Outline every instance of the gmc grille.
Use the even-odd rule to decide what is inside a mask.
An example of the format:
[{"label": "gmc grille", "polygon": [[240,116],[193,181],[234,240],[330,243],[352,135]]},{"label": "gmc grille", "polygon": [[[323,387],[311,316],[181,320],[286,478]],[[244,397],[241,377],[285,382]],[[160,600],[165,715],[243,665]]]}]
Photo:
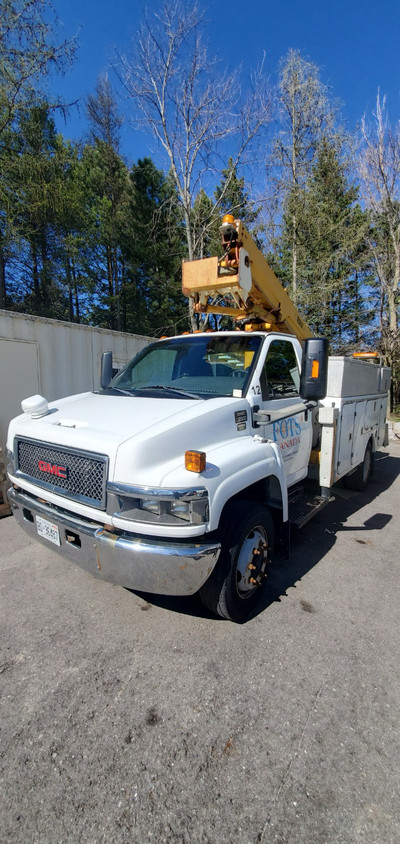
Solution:
[{"label": "gmc grille", "polygon": [[[17,464],[16,469],[18,474],[46,489],[69,498],[78,500],[93,507],[106,509],[106,487],[108,464],[108,458],[104,455],[70,449],[66,447],[59,447],[37,441],[33,441],[21,438],[16,441]],[[61,467],[64,471],[60,471],[60,477],[56,471]]]}]

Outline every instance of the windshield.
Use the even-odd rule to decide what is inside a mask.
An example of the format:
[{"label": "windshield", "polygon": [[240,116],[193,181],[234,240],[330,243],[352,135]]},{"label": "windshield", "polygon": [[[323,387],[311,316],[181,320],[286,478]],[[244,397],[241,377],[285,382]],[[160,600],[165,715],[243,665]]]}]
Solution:
[{"label": "windshield", "polygon": [[250,335],[245,337],[232,335],[220,336],[205,334],[200,336],[187,335],[158,342],[150,345],[143,350],[120,372],[112,380],[109,388],[128,392],[137,395],[191,398],[207,398],[219,396],[243,396],[248,385],[262,340],[260,336]]}]

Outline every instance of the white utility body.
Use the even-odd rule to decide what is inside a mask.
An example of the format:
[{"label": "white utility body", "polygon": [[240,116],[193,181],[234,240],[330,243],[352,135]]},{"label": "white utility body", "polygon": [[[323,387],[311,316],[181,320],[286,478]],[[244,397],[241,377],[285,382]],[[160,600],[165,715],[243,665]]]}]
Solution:
[{"label": "white utility body", "polygon": [[[386,442],[386,415],[390,370],[375,363],[344,357],[329,358],[326,395],[315,401],[301,389],[305,371],[301,341],[309,332],[301,318],[303,338],[287,332],[277,304],[269,303],[270,329],[197,333],[162,339],[146,347],[109,383],[103,368],[103,388],[97,393],[86,393],[50,403],[36,395],[22,403],[24,413],[10,422],[7,444],[10,482],[9,499],[21,527],[97,577],[137,590],[162,594],[189,595],[198,591],[206,607],[224,617],[241,621],[258,601],[276,535],[288,536],[290,522],[301,525],[330,500],[332,484],[346,475],[361,490],[370,477],[374,452]],[[264,293],[258,284],[257,313],[251,313],[256,297],[247,276],[245,295],[237,267],[236,281],[230,271],[229,294],[234,305],[259,320]],[[194,295],[193,265],[189,265],[192,279],[184,275],[184,286],[198,311],[222,312],[211,305],[210,275],[201,295]],[[312,380],[319,380],[311,360]],[[245,230],[239,227],[239,250]],[[236,266],[247,266],[242,257]]]}]

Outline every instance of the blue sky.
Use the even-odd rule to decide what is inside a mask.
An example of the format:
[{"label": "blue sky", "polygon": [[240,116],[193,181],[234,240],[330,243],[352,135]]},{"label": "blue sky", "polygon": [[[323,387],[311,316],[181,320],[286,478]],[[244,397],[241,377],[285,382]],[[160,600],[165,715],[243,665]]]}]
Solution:
[{"label": "blue sky", "polygon": [[[253,0],[245,4],[236,0],[230,2],[205,4],[209,49],[220,56],[223,64],[233,67],[241,62],[244,73],[251,70],[266,51],[266,71],[275,81],[279,60],[291,48],[296,48],[321,68],[321,81],[330,86],[333,96],[341,101],[343,117],[349,130],[353,130],[364,112],[372,113],[378,88],[385,94],[392,123],[400,118],[400,0],[337,0],[331,3],[315,0]],[[84,135],[86,128],[84,99],[94,91],[98,75],[108,70],[111,83],[116,81],[110,68],[116,51],[129,53],[145,4],[134,0],[124,2],[105,0],[55,0],[54,6],[62,23],[62,36],[70,36],[77,32],[79,45],[73,68],[66,76],[51,80],[51,90],[69,101],[80,100],[80,113],[76,108],[66,124],[58,120],[58,125],[64,136],[76,139]],[[126,123],[123,134],[123,152],[130,162],[151,153],[160,167],[163,163],[154,153],[154,143],[143,134],[136,132]],[[146,5],[150,11],[159,4],[150,0]]]}]

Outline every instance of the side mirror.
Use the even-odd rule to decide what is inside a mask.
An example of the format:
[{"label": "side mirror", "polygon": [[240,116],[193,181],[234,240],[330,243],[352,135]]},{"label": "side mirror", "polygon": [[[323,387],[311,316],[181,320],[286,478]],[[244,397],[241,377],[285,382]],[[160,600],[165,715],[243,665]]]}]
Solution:
[{"label": "side mirror", "polygon": [[318,400],[326,397],[328,368],[328,359],[329,343],[326,338],[309,338],[304,341],[304,345],[300,381],[300,394],[303,400]]},{"label": "side mirror", "polygon": [[104,389],[108,387],[111,381],[113,376],[112,355],[112,351],[107,351],[102,354],[101,359],[100,384],[101,388]]}]

